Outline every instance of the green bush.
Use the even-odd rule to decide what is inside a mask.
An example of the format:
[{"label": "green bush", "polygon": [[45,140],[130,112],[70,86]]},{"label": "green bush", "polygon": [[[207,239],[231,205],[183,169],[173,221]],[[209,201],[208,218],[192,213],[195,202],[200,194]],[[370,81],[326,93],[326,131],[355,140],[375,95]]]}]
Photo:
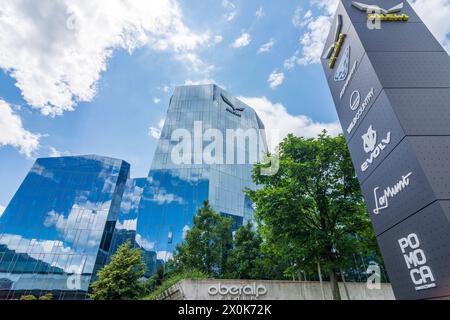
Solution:
[{"label": "green bush", "polygon": [[157,286],[149,295],[144,298],[144,300],[158,300],[159,296],[168,289],[177,283],[183,280],[203,280],[212,278],[204,272],[196,270],[189,270],[191,271],[186,271],[179,273],[174,274],[161,283],[161,285]]}]

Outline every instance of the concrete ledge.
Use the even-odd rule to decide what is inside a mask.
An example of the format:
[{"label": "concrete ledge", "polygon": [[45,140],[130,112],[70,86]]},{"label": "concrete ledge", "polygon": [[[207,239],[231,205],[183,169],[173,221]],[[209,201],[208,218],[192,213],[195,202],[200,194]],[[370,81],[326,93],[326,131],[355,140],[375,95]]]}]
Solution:
[{"label": "concrete ledge", "polygon": [[[322,290],[319,282],[270,281],[246,280],[183,280],[170,288],[160,296],[160,300],[323,300]],[[389,284],[382,284],[380,289],[368,290],[366,283],[345,283],[350,296],[350,300],[395,300],[391,285]],[[323,286],[325,300],[331,300],[332,296],[330,284],[324,281]],[[344,284],[339,284],[342,300],[348,300]]]}]

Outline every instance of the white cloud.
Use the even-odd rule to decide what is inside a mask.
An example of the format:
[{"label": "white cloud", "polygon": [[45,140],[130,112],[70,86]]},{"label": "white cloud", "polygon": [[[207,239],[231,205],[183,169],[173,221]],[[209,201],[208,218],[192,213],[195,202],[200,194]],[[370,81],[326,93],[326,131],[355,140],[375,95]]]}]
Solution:
[{"label": "white cloud", "polygon": [[298,56],[299,52],[297,51],[293,56],[289,58],[284,61],[284,67],[286,70],[290,70],[294,68],[297,62],[298,58]]},{"label": "white cloud", "polygon": [[266,15],[265,14],[263,7],[260,7],[256,12],[255,14],[257,18],[262,18]]},{"label": "white cloud", "polygon": [[22,120],[19,115],[15,114],[10,105],[4,101],[0,99],[0,147],[9,145],[18,149],[19,152],[29,157],[39,148],[39,142],[41,135],[32,133],[23,128]]},{"label": "white cloud", "polygon": [[136,49],[147,45],[157,51],[170,51],[176,54],[191,52],[209,41],[209,34],[195,34],[183,23],[181,9],[176,0],[143,1],[139,0],[99,0],[95,1],[83,0],[74,1],[68,0],[49,0],[31,1],[3,0],[0,10],[0,48],[7,48],[0,55],[0,68],[6,71],[16,80],[16,84],[28,104],[38,109],[45,115],[60,115],[65,111],[72,111],[79,102],[92,100],[96,94],[98,81],[107,67],[107,62],[115,49],[122,48],[131,53]]},{"label": "white cloud", "polygon": [[235,4],[228,0],[223,0],[222,3],[222,7],[226,9],[228,12],[224,16],[226,20],[226,21],[230,22],[235,19],[236,15],[237,15],[236,6]]},{"label": "white cloud", "polygon": [[5,207],[1,205],[0,206],[0,218],[2,216],[6,208],[7,207]]},{"label": "white cloud", "polygon": [[162,130],[164,126],[165,120],[166,119],[161,119],[159,122],[157,127],[150,127],[148,132],[149,136],[157,140],[159,140],[160,139]]},{"label": "white cloud", "polygon": [[328,35],[331,25],[331,21],[330,17],[326,16],[320,16],[317,18],[312,20],[307,26],[308,32],[304,34],[301,39],[302,49],[302,56],[298,60],[299,65],[307,65],[320,62],[321,55],[323,51],[324,44]]},{"label": "white cloud", "polygon": [[450,0],[408,0],[412,5],[424,22],[430,29],[438,40],[446,49],[450,54]]},{"label": "white cloud", "polygon": [[270,41],[262,45],[258,51],[258,54],[270,52],[273,47],[275,43],[273,39],[270,40]]},{"label": "white cloud", "polygon": [[[289,59],[285,65],[288,70],[292,65],[292,61],[296,61],[299,65],[306,65],[320,63],[320,59],[323,49],[339,0],[310,0],[311,6],[316,6],[320,13],[320,15],[314,17],[310,9],[305,15],[303,24],[307,27],[307,31],[300,37],[301,49]],[[408,0],[443,46],[450,52],[450,0]]]},{"label": "white cloud", "polygon": [[295,27],[300,27],[302,25],[301,12],[302,11],[300,7],[297,7],[295,11],[294,12],[292,19],[292,23],[294,26]]},{"label": "white cloud", "polygon": [[248,46],[249,45],[251,41],[251,37],[249,33],[243,32],[240,37],[237,38],[231,46],[231,47],[235,48],[239,48]]},{"label": "white cloud", "polygon": [[49,146],[49,157],[58,157],[71,156],[71,153],[67,151],[60,151],[55,148],[51,146]]},{"label": "white cloud", "polygon": [[268,81],[270,88],[274,90],[284,82],[285,76],[283,72],[279,72],[276,70],[274,70],[269,76]]},{"label": "white cloud", "polygon": [[214,38],[214,43],[217,44],[221,43],[223,40],[223,36],[219,35],[216,35]]},{"label": "white cloud", "polygon": [[337,135],[341,133],[341,128],[339,123],[325,123],[317,122],[310,118],[304,115],[293,115],[289,114],[286,108],[280,103],[274,103],[265,97],[240,97],[238,98],[254,109],[265,125],[267,132],[268,140],[272,142],[270,146],[273,152],[275,146],[279,144],[287,135],[291,133],[297,136],[301,136],[307,138],[317,137],[325,128],[330,135]]},{"label": "white cloud", "polygon": [[312,11],[310,10],[308,10],[305,14],[303,18],[306,19],[308,19],[312,17]]},{"label": "white cloud", "polygon": [[171,88],[169,85],[165,85],[161,87],[158,87],[158,91],[159,90],[165,93],[169,93]]},{"label": "white cloud", "polygon": [[202,78],[204,79],[194,80],[189,79],[185,81],[184,85],[188,86],[199,85],[207,85],[216,83],[217,82],[213,79],[209,78]]},{"label": "white cloud", "polygon": [[155,104],[159,104],[161,101],[161,99],[156,97],[156,98],[153,99],[153,103]]},{"label": "white cloud", "polygon": [[322,14],[314,18],[313,13],[310,9],[301,18],[301,10],[298,8],[295,12],[293,18],[293,24],[297,27],[306,27],[307,31],[301,36],[300,40],[301,48],[297,50],[295,54],[285,61],[284,65],[286,69],[292,69],[296,63],[300,65],[307,65],[321,62],[320,58],[323,51],[324,44],[328,35],[334,14],[336,10],[339,0],[311,0],[310,2],[311,6],[316,6],[321,13]]},{"label": "white cloud", "polygon": [[198,55],[197,53],[193,52],[183,52],[183,53],[176,54],[175,59],[181,62],[185,65],[185,67],[195,72],[195,73],[204,74],[208,74],[215,68],[213,67],[215,66],[206,64]]}]

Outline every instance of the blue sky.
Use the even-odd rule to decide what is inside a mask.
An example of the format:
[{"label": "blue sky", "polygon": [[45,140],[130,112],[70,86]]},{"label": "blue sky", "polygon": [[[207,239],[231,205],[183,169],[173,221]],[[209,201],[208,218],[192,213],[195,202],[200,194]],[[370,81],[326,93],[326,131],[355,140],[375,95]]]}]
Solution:
[{"label": "blue sky", "polygon": [[[9,48],[0,55],[0,215],[37,157],[64,155],[97,154],[123,159],[132,164],[132,177],[147,176],[157,142],[156,138],[166,111],[174,86],[186,84],[217,83],[255,108],[268,127],[280,130],[282,135],[291,132],[309,137],[314,136],[324,128],[335,134],[341,130],[321,67],[318,62],[337,1],[333,0],[270,1],[258,0],[128,0],[75,0],[2,0],[0,11],[0,48]],[[429,26],[444,46],[449,47],[450,0],[415,0],[416,10],[426,12],[438,7],[433,17],[428,17]]]}]

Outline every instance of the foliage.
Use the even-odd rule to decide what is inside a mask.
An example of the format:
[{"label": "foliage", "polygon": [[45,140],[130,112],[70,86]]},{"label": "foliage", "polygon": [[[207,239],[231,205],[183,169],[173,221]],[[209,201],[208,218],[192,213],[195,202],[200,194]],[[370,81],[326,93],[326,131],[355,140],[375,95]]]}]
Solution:
[{"label": "foliage", "polygon": [[91,285],[92,292],[89,296],[95,300],[126,300],[135,299],[141,296],[144,292],[144,287],[141,280],[145,273],[145,263],[143,262],[141,249],[135,248],[131,248],[131,242],[127,242],[119,247],[111,259],[111,262],[98,272],[98,280]]},{"label": "foliage", "polygon": [[307,139],[290,135],[280,144],[280,170],[273,176],[265,176],[260,173],[265,164],[255,165],[253,176],[254,182],[262,186],[261,190],[246,190],[247,194],[254,202],[256,206],[255,214],[263,236],[267,243],[266,248],[286,254],[290,266],[303,270],[314,270],[319,262],[323,271],[328,271],[335,299],[340,299],[337,283],[337,271],[347,266],[354,253],[366,253],[369,249],[367,243],[374,243],[374,237],[345,140],[343,136],[331,137],[324,132],[317,139]]},{"label": "foliage", "polygon": [[171,287],[179,282],[183,280],[203,280],[212,278],[208,274],[198,270],[189,270],[173,274],[165,280],[158,286],[148,295],[143,300],[157,300],[161,295],[163,293]]},{"label": "foliage", "polygon": [[39,300],[53,300],[53,295],[52,293],[48,293],[44,295],[40,297],[39,296]]},{"label": "foliage", "polygon": [[227,269],[223,276],[224,278],[235,279],[260,279],[264,277],[263,272],[263,257],[261,250],[262,239],[253,229],[253,225],[250,223],[241,227],[235,234],[233,241],[233,247],[229,252],[227,263]]},{"label": "foliage", "polygon": [[198,213],[194,218],[193,228],[187,232],[185,241],[177,247],[176,253],[173,259],[173,267],[177,273],[186,270],[190,270],[194,269],[219,277],[226,267],[226,260],[232,245],[232,240],[231,227],[234,220],[223,217],[213,211],[208,201],[205,201],[203,207],[199,209]]},{"label": "foliage", "polygon": [[22,297],[21,295],[20,300],[27,301],[37,300],[37,298],[33,295],[25,295],[23,296]]}]

